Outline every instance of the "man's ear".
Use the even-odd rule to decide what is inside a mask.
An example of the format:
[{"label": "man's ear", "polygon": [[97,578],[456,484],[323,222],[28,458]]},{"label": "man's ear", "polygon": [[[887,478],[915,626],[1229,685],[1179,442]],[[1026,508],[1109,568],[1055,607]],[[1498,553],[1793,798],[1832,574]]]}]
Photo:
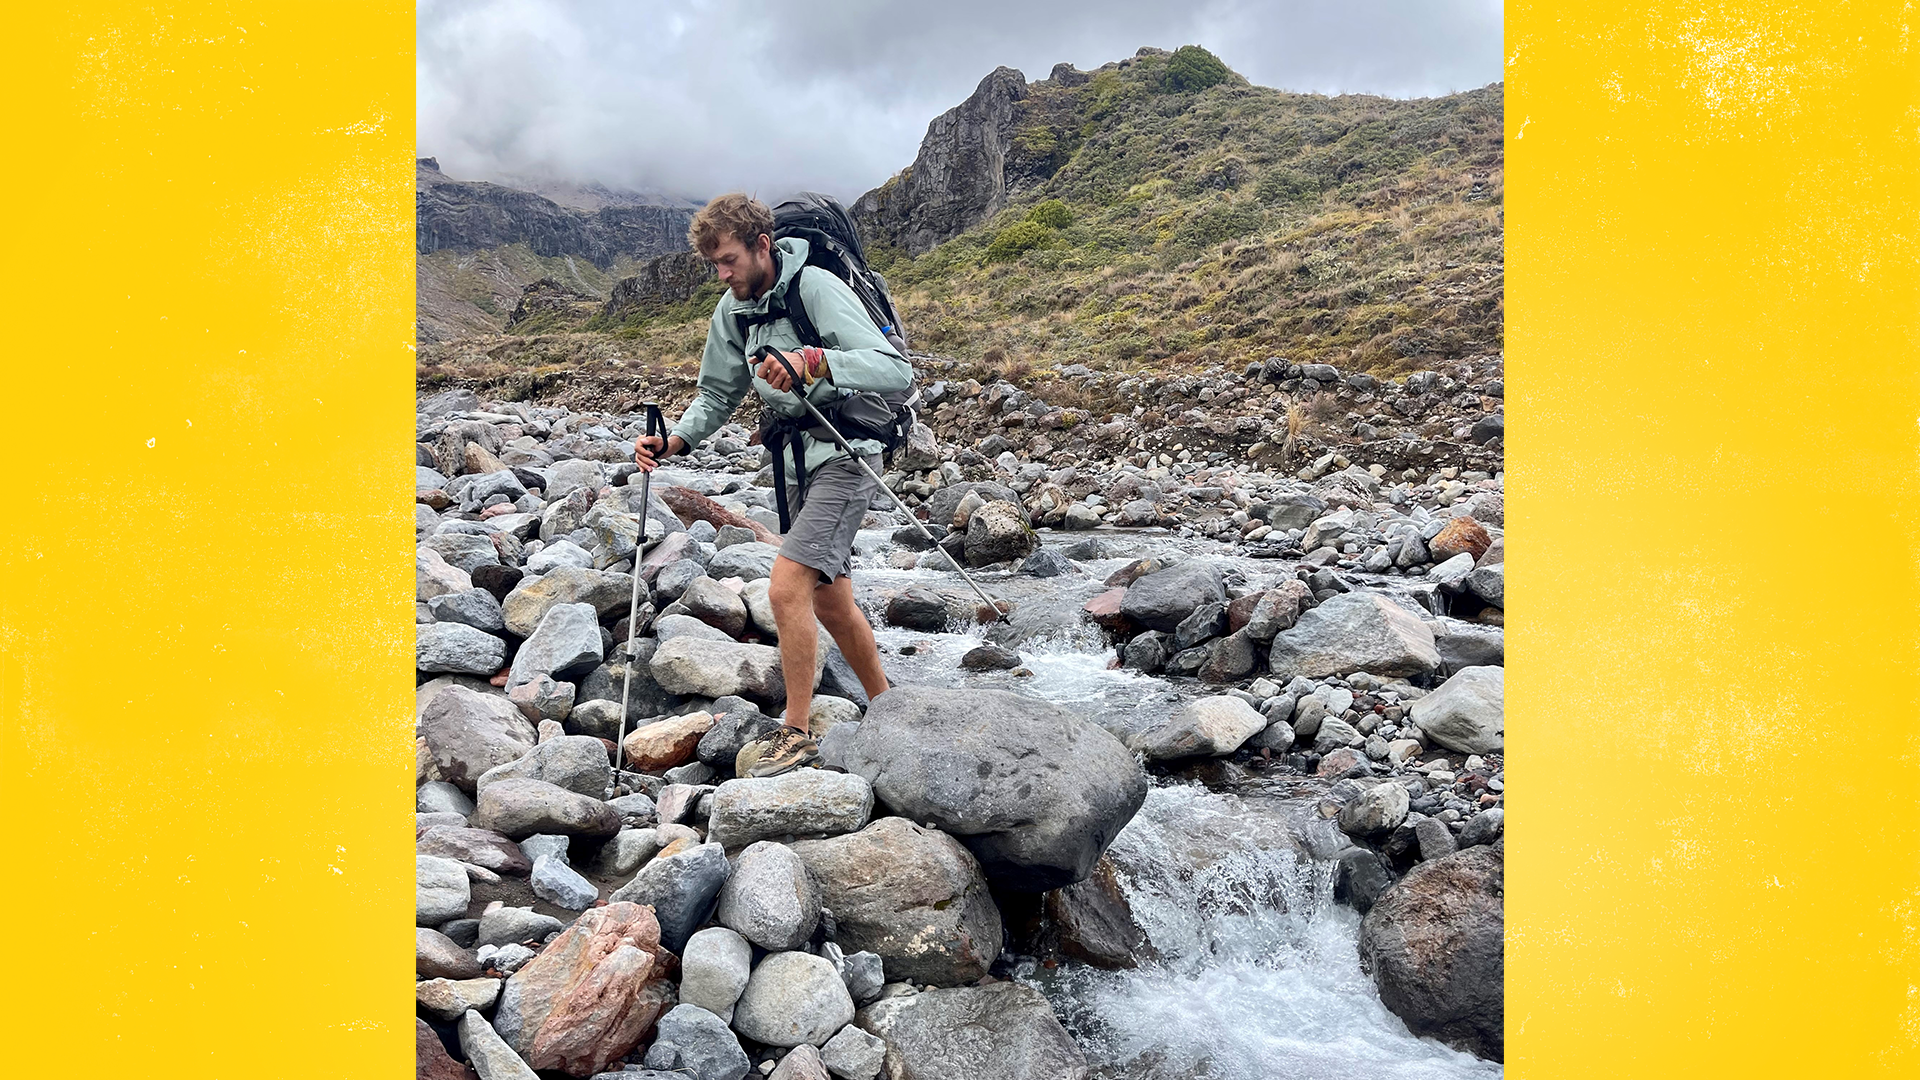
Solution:
[{"label": "man's ear", "polygon": [[770,234],[766,233],[762,233],[756,238],[755,245],[755,249],[758,256],[764,257],[769,255],[772,241]]}]

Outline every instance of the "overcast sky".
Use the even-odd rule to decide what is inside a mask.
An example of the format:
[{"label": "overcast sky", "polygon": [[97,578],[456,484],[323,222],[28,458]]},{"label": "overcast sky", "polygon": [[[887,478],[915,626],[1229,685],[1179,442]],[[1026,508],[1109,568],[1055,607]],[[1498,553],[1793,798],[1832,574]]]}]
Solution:
[{"label": "overcast sky", "polygon": [[422,0],[418,5],[418,149],[457,179],[524,175],[658,190],[702,198],[735,188],[773,197],[812,187],[850,200],[911,163],[930,120],[963,100],[986,74],[1003,63],[1039,80],[1060,60],[1088,70],[1146,46],[1203,45],[1255,84],[1297,91],[1423,97],[1475,88],[1502,79],[1502,7],[1499,0],[977,0],[906,4],[859,0]]}]

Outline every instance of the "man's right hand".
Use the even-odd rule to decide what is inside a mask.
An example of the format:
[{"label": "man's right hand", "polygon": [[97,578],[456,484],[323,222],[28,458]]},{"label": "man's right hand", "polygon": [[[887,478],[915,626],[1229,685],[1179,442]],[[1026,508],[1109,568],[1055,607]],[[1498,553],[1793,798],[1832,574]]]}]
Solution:
[{"label": "man's right hand", "polygon": [[684,452],[687,447],[686,441],[675,435],[664,436],[640,436],[635,443],[635,461],[641,472],[652,472],[657,466],[659,459]]}]

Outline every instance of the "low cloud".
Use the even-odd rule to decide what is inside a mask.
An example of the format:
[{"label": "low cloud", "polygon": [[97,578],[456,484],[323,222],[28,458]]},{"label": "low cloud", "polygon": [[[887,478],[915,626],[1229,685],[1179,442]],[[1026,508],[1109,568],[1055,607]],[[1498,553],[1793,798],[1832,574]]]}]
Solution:
[{"label": "low cloud", "polygon": [[701,197],[738,188],[773,197],[810,187],[851,199],[910,163],[930,119],[964,99],[987,73],[1003,63],[1039,80],[1060,60],[1086,69],[1130,55],[1140,46],[1203,45],[1256,84],[1297,91],[1419,97],[1470,89],[1501,79],[1502,9],[1498,0],[1255,3],[1206,0],[1174,6],[1155,0],[1057,2],[1001,0],[922,6],[863,0],[757,3],[734,0],[557,1],[553,0],[422,1],[418,8],[418,147],[453,177],[542,176]]}]

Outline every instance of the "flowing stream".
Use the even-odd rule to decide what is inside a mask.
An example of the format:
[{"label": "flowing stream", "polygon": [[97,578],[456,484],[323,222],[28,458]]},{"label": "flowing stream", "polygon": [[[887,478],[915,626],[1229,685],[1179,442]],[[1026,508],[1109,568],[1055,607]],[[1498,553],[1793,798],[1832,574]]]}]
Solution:
[{"label": "flowing stream", "polygon": [[[1230,767],[1192,770],[1197,779],[1158,778],[1141,810],[1109,849],[1124,892],[1156,955],[1133,971],[1108,972],[1069,961],[1052,970],[1026,960],[1014,973],[1047,995],[1103,1080],[1239,1080],[1499,1077],[1502,1067],[1413,1034],[1385,1008],[1358,962],[1359,914],[1332,899],[1333,863],[1322,858],[1343,844],[1313,809],[1325,782],[1301,776],[1263,778]],[[1112,536],[1113,557],[1082,562],[1086,576],[1040,579],[1007,573],[975,575],[988,592],[1031,611],[1017,648],[1027,674],[962,671],[958,659],[985,639],[980,632],[927,634],[883,626],[881,595],[918,582],[958,596],[971,594],[955,572],[888,569],[889,530],[863,531],[856,544],[854,586],[871,612],[889,672],[902,682],[1007,689],[1074,707],[1113,731],[1143,729],[1183,701],[1207,692],[1188,679],[1178,682],[1107,666],[1113,654],[1097,628],[1081,623],[1078,610],[1111,571],[1150,549],[1173,546],[1222,560],[1250,575],[1292,574],[1293,564],[1233,557],[1221,545],[1151,533]],[[1407,598],[1409,582],[1384,578],[1367,584]],[[1045,534],[1050,545],[1079,539]]]}]

